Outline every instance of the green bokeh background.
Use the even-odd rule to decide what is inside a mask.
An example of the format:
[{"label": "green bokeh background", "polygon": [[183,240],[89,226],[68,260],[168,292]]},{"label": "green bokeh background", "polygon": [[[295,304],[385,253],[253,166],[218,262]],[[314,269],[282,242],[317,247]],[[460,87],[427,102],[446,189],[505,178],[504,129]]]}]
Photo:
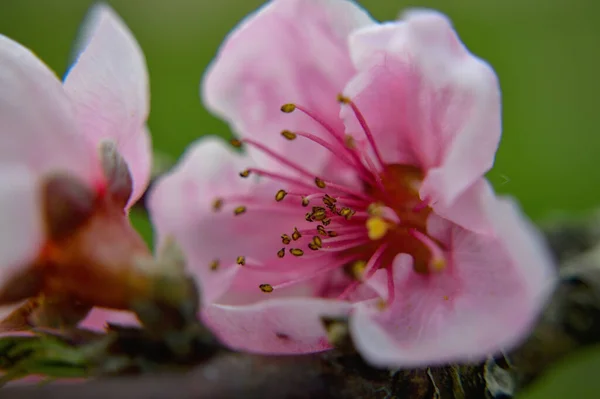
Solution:
[{"label": "green bokeh background", "polygon": [[[600,138],[597,130],[599,113],[597,96],[600,92],[600,25],[598,21],[600,2],[595,0],[365,0],[360,2],[379,20],[393,19],[404,6],[435,7],[451,17],[462,39],[473,52],[492,63],[499,76],[503,92],[504,133],[496,164],[488,176],[498,191],[516,196],[530,216],[537,220],[559,213],[582,213],[598,205],[600,194],[600,170],[597,166]],[[146,55],[151,77],[152,105],[150,124],[155,148],[176,159],[190,142],[204,134],[230,135],[227,126],[213,117],[203,108],[198,95],[200,77],[226,34],[242,17],[263,3],[257,0],[115,0],[109,2],[125,20],[140,43]],[[34,51],[61,77],[67,68],[71,47],[81,21],[93,0],[0,0],[0,32],[20,42]],[[583,360],[565,366],[584,365],[583,372],[569,370],[540,385],[538,393],[530,398],[566,398],[593,397],[593,377],[584,378],[591,366],[600,367],[599,357],[590,354]],[[135,223],[150,240],[150,225],[136,214]]]}]

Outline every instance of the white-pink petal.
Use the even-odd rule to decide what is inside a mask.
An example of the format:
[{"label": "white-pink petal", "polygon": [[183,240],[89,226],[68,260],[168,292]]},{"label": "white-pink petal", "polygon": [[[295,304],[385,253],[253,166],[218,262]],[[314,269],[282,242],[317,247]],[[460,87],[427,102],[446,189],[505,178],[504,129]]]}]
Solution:
[{"label": "white-pink petal", "polygon": [[0,292],[4,289],[6,283],[20,271],[24,271],[26,266],[36,258],[44,239],[41,212],[39,180],[35,174],[20,165],[0,165]]},{"label": "white-pink petal", "polygon": [[[284,103],[296,103],[309,109],[339,132],[343,132],[343,126],[338,118],[339,108],[336,98],[355,71],[350,60],[347,47],[347,35],[355,29],[374,23],[368,14],[353,2],[342,0],[272,0],[256,12],[247,17],[227,38],[205,76],[201,87],[204,104],[212,111],[232,124],[234,130],[240,135],[261,141],[293,161],[314,172],[324,169],[332,154],[312,142],[301,138],[291,143],[278,136],[282,130],[304,131],[323,137],[327,136],[325,129],[302,113],[283,114],[279,110]],[[279,164],[250,147],[249,152],[260,166],[280,168]]]},{"label": "white-pink petal", "polygon": [[95,331],[105,331],[108,324],[109,323],[121,326],[132,327],[136,327],[140,325],[139,321],[133,313],[124,311],[118,311],[101,308],[93,308],[84,320],[77,327],[89,329]]},{"label": "white-pink petal", "polygon": [[29,50],[5,36],[0,35],[0,157],[2,164],[24,164],[34,173],[39,175],[52,171],[64,171],[81,178],[87,182],[94,182],[102,179],[101,171],[94,148],[79,134],[71,103],[55,74]]},{"label": "white-pink petal", "polygon": [[150,137],[146,125],[149,109],[149,80],[144,55],[132,34],[118,15],[107,5],[98,5],[92,8],[84,25],[85,37],[83,49],[65,78],[64,89],[73,103],[82,134],[97,148],[102,140],[113,140],[127,163],[133,179],[133,192],[129,202],[129,206],[142,195],[148,183],[150,171]]},{"label": "white-pink petal", "polygon": [[[278,260],[276,253],[282,246],[279,236],[285,231],[293,229],[294,215],[279,215],[274,196],[278,188],[270,183],[256,183],[254,178],[242,179],[238,173],[252,164],[250,158],[239,153],[220,139],[212,137],[204,137],[190,147],[173,171],[160,179],[150,193],[149,202],[150,213],[158,236],[157,249],[171,236],[181,246],[185,256],[188,270],[196,276],[201,288],[203,303],[212,303],[227,290],[239,267],[236,263],[238,255],[261,260]],[[246,213],[234,216],[234,207],[247,206]],[[216,211],[213,204],[219,198],[223,200],[222,209]],[[210,266],[214,261],[218,261],[218,267],[213,271]],[[258,292],[258,285],[253,288]]]},{"label": "white-pink petal", "polygon": [[[418,10],[407,13],[400,21],[361,29],[350,35],[350,53],[359,72],[350,82],[344,93],[354,99],[366,118],[386,161],[392,163],[415,163],[428,172],[420,191],[421,198],[442,203],[447,208],[468,186],[492,167],[501,132],[501,117],[499,85],[495,74],[489,65],[471,54],[460,41],[447,18],[438,12]],[[347,107],[342,110],[348,132],[354,134],[360,129]]]},{"label": "white-pink petal", "polygon": [[350,304],[341,301],[312,298],[284,298],[264,301],[244,306],[212,305],[205,308],[203,312],[203,319],[207,324],[224,343],[234,349],[258,353],[279,354],[287,354],[316,352],[331,348],[327,338],[327,334],[322,321],[322,317],[336,318],[346,316],[350,310]]},{"label": "white-pink petal", "polygon": [[421,276],[413,272],[411,260],[400,256],[394,266],[396,300],[383,313],[368,306],[358,306],[350,322],[354,340],[361,354],[371,363],[379,366],[410,367],[437,364],[454,361],[477,361],[503,350],[508,350],[525,338],[533,326],[556,282],[556,271],[539,234],[510,201],[492,198],[486,205],[485,209],[493,229],[493,235],[478,234],[467,231],[440,218],[432,217],[429,226],[431,233],[443,242],[451,245],[450,264],[447,270],[435,275]]}]

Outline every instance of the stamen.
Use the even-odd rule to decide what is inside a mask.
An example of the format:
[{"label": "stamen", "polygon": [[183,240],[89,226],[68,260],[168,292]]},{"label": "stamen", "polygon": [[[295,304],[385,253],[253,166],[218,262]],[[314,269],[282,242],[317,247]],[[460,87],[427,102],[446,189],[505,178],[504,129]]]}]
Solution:
[{"label": "stamen", "polygon": [[291,238],[287,234],[281,234],[282,242],[284,245],[289,245],[291,242]]},{"label": "stamen", "polygon": [[217,259],[216,259],[212,261],[211,262],[209,265],[210,270],[215,271],[219,268],[220,264],[220,261]]},{"label": "stamen", "polygon": [[324,243],[324,247],[320,249],[320,251],[327,252],[340,252],[351,249],[354,249],[362,245],[367,244],[371,242],[370,240],[365,240],[353,239],[355,240],[346,241],[338,243],[339,245],[334,246],[329,243],[328,242]]},{"label": "stamen", "polygon": [[433,240],[425,234],[414,228],[408,230],[410,235],[419,241],[428,248],[431,254],[431,258],[429,264],[433,270],[433,271],[438,272],[446,268],[446,260],[442,248]]},{"label": "stamen", "polygon": [[325,182],[321,179],[317,177],[315,177],[315,183],[317,187],[322,189],[326,188],[326,186]]},{"label": "stamen", "polygon": [[295,226],[292,234],[292,238],[295,242],[296,241],[303,236],[301,234],[299,231]]},{"label": "stamen", "polygon": [[301,203],[303,207],[307,207],[309,204],[309,199],[306,197],[302,197],[302,201]]},{"label": "stamen", "polygon": [[245,178],[246,178],[250,175],[250,171],[247,169],[245,170],[244,170],[239,173],[240,177]]},{"label": "stamen", "polygon": [[242,266],[245,265],[246,261],[245,257],[243,256],[238,256],[236,260],[236,262],[237,264]]},{"label": "stamen", "polygon": [[234,209],[234,215],[240,215],[246,212],[247,208],[244,206],[239,206]]},{"label": "stamen", "polygon": [[281,283],[277,285],[272,286],[273,289],[279,289],[299,283],[305,281],[310,280],[319,276],[325,273],[338,269],[342,266],[356,259],[356,256],[350,256],[341,258],[334,262],[326,262],[322,265],[298,277]]},{"label": "stamen", "polygon": [[347,148],[351,149],[355,149],[356,147],[356,143],[355,139],[352,135],[348,134],[346,134],[344,138],[344,141]]},{"label": "stamen", "polygon": [[327,236],[327,233],[324,227],[325,226],[319,225],[318,224],[317,228],[316,228],[318,233],[323,236]]},{"label": "stamen", "polygon": [[364,264],[364,268],[360,262],[358,265],[354,264],[352,265],[353,269],[351,271],[354,273],[360,273],[355,277],[357,281],[356,281],[348,286],[338,297],[339,299],[343,299],[351,293],[357,288],[359,284],[366,281],[379,269],[381,256],[382,256],[388,245],[385,244],[378,247],[377,249],[372,255],[368,261]]},{"label": "stamen", "polygon": [[278,202],[282,201],[286,196],[287,194],[288,193],[284,190],[280,190],[276,193],[275,198],[275,200]]},{"label": "stamen", "polygon": [[283,258],[285,255],[285,248],[281,248],[277,253],[278,258]]},{"label": "stamen", "polygon": [[319,247],[312,242],[311,241],[308,245],[308,248],[314,251],[320,250],[319,249]]},{"label": "stamen", "polygon": [[378,216],[375,216],[370,218],[366,221],[366,225],[368,236],[372,240],[378,240],[384,237],[387,233],[390,227],[386,220]]},{"label": "stamen", "polygon": [[[325,185],[331,189],[340,191],[351,195],[357,198],[360,198],[366,201],[370,201],[372,199],[360,192],[356,191],[353,190],[348,187],[342,186],[337,184],[330,181],[319,179],[321,183]],[[325,187],[320,187],[319,184],[316,185],[323,189]],[[316,184],[316,179],[315,182]]]},{"label": "stamen", "polygon": [[[342,149],[335,148],[329,143],[321,138],[312,134],[304,132],[294,132],[298,136],[304,137],[318,144],[328,150],[338,158],[348,165],[356,170],[361,176],[361,177],[367,181],[373,182],[375,181],[370,171],[368,171],[362,163],[359,157],[355,152],[350,150],[343,141],[340,147]],[[342,154],[349,154],[352,158],[351,160]]]},{"label": "stamen", "polygon": [[259,287],[263,293],[269,293],[273,292],[273,286],[269,284],[260,284]]},{"label": "stamen", "polygon": [[231,145],[236,148],[240,148],[242,147],[242,143],[239,139],[235,139],[235,138],[230,140]]},{"label": "stamen", "polygon": [[293,255],[297,257],[300,257],[304,255],[304,251],[298,248],[292,248],[288,251]]},{"label": "stamen", "polygon": [[242,141],[247,144],[251,145],[282,164],[285,165],[299,173],[311,178],[315,175],[299,165],[293,162],[282,156],[273,150],[258,142],[251,139],[243,139]]},{"label": "stamen", "polygon": [[347,207],[340,208],[339,215],[343,217],[347,220],[351,220],[350,219],[354,214],[356,214],[356,211],[351,209]]},{"label": "stamen", "polygon": [[352,276],[355,280],[362,280],[363,275],[367,265],[367,262],[363,260],[359,260],[351,264],[350,269]]},{"label": "stamen", "polygon": [[224,201],[223,202],[223,198],[218,197],[216,198],[215,198],[212,204],[212,207],[214,211],[218,211],[222,209]]},{"label": "stamen", "polygon": [[337,98],[344,104],[348,104],[351,108],[354,114],[362,128],[366,136],[369,143],[373,150],[378,161],[382,167],[386,164],[385,163],[377,147],[372,133],[364,117],[360,111],[357,106],[350,98],[341,95]]},{"label": "stamen", "polygon": [[283,130],[281,133],[282,136],[288,140],[290,140],[291,141],[296,139],[297,137],[298,136],[294,133],[288,130]]},{"label": "stamen", "polygon": [[274,179],[289,183],[294,185],[301,186],[309,190],[314,190],[314,186],[306,183],[296,178],[290,177],[276,173],[271,172],[261,169],[253,168],[248,169],[257,175]]},{"label": "stamen", "polygon": [[289,103],[282,105],[280,109],[282,110],[281,111],[285,113],[289,113],[293,112],[296,108],[296,105],[292,103]]},{"label": "stamen", "polygon": [[312,242],[316,247],[321,248],[322,248],[322,239],[318,236],[314,236],[312,240]]}]

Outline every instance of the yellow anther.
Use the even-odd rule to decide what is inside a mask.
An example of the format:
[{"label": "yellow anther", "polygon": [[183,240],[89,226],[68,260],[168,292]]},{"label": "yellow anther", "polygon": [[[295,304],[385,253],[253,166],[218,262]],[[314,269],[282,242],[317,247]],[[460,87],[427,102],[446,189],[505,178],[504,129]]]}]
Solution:
[{"label": "yellow anther", "polygon": [[[381,299],[379,299],[376,304],[377,309],[381,311],[386,310],[388,306],[387,302],[385,300]],[[409,328],[410,330],[410,325]]]},{"label": "yellow anther", "polygon": [[209,266],[210,270],[215,271],[219,268],[220,262],[218,259],[216,259],[212,261]]},{"label": "yellow anther", "polygon": [[371,203],[367,208],[367,213],[371,216],[382,216],[383,212],[382,211],[382,204],[378,203]]},{"label": "yellow anther", "polygon": [[445,295],[444,294],[443,298],[446,302],[447,301],[449,300],[449,296]]},{"label": "yellow anther", "polygon": [[356,212],[356,211],[346,207],[344,207],[339,210],[339,215],[344,217],[346,220],[350,220],[350,219]]},{"label": "yellow anther", "polygon": [[314,221],[313,218],[313,214],[314,213],[310,212],[305,215],[305,220],[309,222],[313,222]]},{"label": "yellow anther", "polygon": [[263,293],[269,293],[273,292],[273,288],[272,285],[268,284],[260,284],[259,287]]},{"label": "yellow anther", "polygon": [[431,261],[430,263],[431,267],[434,272],[439,272],[445,269],[446,267],[446,260],[442,257],[434,257]]},{"label": "yellow anther", "polygon": [[325,182],[321,179],[317,177],[315,177],[315,183],[317,187],[322,189],[326,188],[326,186]]},{"label": "yellow anther", "polygon": [[281,248],[277,253],[278,258],[283,258],[285,254],[285,248]]},{"label": "yellow anther", "polygon": [[320,211],[314,212],[312,214],[312,220],[321,221],[323,221],[326,217],[327,216],[325,210],[318,210]]},{"label": "yellow anther", "polygon": [[231,145],[237,148],[240,148],[242,146],[242,142],[238,139],[231,139],[230,141]]},{"label": "yellow anther", "polygon": [[366,225],[368,233],[368,237],[372,240],[376,240],[380,239],[385,236],[390,226],[387,221],[380,217],[376,216],[370,218],[366,221]]},{"label": "yellow anther", "polygon": [[245,265],[245,257],[243,256],[238,256],[236,260],[236,263],[239,265],[243,265],[241,266]]},{"label": "yellow anther", "polygon": [[282,201],[286,196],[287,194],[288,193],[284,190],[280,190],[276,193],[275,198],[275,200],[278,202]]},{"label": "yellow anther", "polygon": [[337,201],[336,199],[332,197],[327,194],[325,194],[325,196],[323,198],[323,203],[328,207],[332,207],[336,205],[334,205]]},{"label": "yellow anther", "polygon": [[334,237],[338,236],[338,233],[334,231],[328,231],[327,234],[329,237]]},{"label": "yellow anther", "polygon": [[234,215],[240,215],[246,212],[246,207],[244,206],[239,206],[234,209]]},{"label": "yellow anther", "polygon": [[298,248],[293,248],[288,251],[293,255],[299,257],[303,255],[304,253],[304,251]]},{"label": "yellow anther", "polygon": [[290,236],[286,234],[282,234],[281,236],[282,242],[285,246],[286,245],[290,244],[291,240]]},{"label": "yellow anther", "polygon": [[313,250],[314,251],[318,250],[320,248],[312,242],[308,244],[309,249]]},{"label": "yellow anther", "polygon": [[292,239],[295,241],[302,237],[301,233],[300,233],[296,227],[295,227],[293,232],[292,235]]},{"label": "yellow anther", "polygon": [[356,143],[355,139],[352,135],[346,134],[344,140],[345,146],[350,149],[355,149],[356,147]]},{"label": "yellow anther", "polygon": [[281,111],[285,113],[289,113],[293,112],[296,108],[295,104],[291,103],[289,103],[282,105],[280,109],[282,110]]},{"label": "yellow anther", "polygon": [[282,136],[288,140],[290,140],[291,141],[296,139],[297,137],[298,136],[294,133],[288,130],[283,130],[281,133]]},{"label": "yellow anther", "polygon": [[328,226],[331,222],[332,220],[329,218],[325,219],[324,218],[321,222],[323,226]]},{"label": "yellow anther", "polygon": [[212,207],[214,211],[219,211],[222,207],[224,202],[222,198],[215,198],[212,204]]},{"label": "yellow anther", "polygon": [[309,199],[305,197],[302,197],[302,206],[307,207],[309,204]]},{"label": "yellow anther", "polygon": [[340,93],[340,94],[337,95],[337,101],[343,104],[347,104],[351,102],[350,98],[347,97]]},{"label": "yellow anther", "polygon": [[312,243],[319,248],[322,248],[322,241],[320,237],[318,236],[314,236],[312,240]]},{"label": "yellow anther", "polygon": [[350,270],[353,277],[357,280],[362,280],[364,272],[366,268],[367,262],[363,260],[359,260],[352,263]]},{"label": "yellow anther", "polygon": [[242,171],[239,174],[241,177],[246,178],[250,175],[250,170],[247,169]]},{"label": "yellow anther", "polygon": [[325,226],[319,225],[317,227],[317,231],[320,235],[325,236],[327,236],[327,233],[324,227]]}]

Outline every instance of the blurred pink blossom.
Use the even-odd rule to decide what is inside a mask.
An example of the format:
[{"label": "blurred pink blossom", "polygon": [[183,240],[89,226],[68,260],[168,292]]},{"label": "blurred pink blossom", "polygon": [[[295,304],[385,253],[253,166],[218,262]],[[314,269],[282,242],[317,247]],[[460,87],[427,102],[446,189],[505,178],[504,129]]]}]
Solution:
[{"label": "blurred pink blossom", "polygon": [[[149,250],[127,220],[129,207],[141,196],[148,184],[151,162],[150,137],[146,125],[149,109],[149,83],[144,57],[137,43],[123,22],[108,6],[100,5],[92,9],[85,24],[78,54],[63,83],[30,50],[0,34],[0,305],[16,306],[20,301],[43,294],[43,298],[118,308],[123,308],[130,294],[116,283],[107,288],[107,282],[125,281],[133,275],[134,256],[147,256]],[[96,318],[95,328],[100,328],[104,321]],[[26,316],[19,309],[11,316]]]}]

